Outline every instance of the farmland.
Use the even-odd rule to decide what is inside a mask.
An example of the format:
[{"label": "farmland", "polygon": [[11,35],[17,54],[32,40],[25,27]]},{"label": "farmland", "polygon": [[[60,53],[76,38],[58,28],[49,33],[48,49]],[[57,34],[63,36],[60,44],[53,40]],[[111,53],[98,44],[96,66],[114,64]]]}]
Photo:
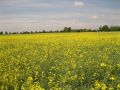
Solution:
[{"label": "farmland", "polygon": [[120,90],[120,33],[118,32],[88,32],[84,33],[59,33],[29,34],[23,35],[25,34],[17,35],[1,35],[0,38],[0,90]]}]

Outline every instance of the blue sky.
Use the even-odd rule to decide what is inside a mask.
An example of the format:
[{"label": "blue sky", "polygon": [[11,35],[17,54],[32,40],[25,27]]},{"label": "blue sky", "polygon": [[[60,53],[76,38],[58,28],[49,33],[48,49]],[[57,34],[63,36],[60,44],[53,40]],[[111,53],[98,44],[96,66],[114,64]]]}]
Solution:
[{"label": "blue sky", "polygon": [[97,28],[101,25],[106,25],[104,24],[111,25],[120,25],[120,0],[0,0],[0,31],[23,31],[28,30],[26,31],[37,30],[44,30],[42,29],[51,30],[59,30],[63,28],[65,26],[70,26],[73,28]]}]

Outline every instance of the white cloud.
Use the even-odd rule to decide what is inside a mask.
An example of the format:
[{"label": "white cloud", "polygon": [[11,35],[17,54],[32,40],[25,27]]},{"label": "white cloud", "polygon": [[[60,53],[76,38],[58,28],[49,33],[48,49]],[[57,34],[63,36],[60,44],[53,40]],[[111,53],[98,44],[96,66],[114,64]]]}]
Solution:
[{"label": "white cloud", "polygon": [[95,15],[91,16],[92,19],[99,19],[99,17]]},{"label": "white cloud", "polygon": [[74,3],[75,8],[76,7],[80,7],[85,5],[84,2],[76,1]]}]

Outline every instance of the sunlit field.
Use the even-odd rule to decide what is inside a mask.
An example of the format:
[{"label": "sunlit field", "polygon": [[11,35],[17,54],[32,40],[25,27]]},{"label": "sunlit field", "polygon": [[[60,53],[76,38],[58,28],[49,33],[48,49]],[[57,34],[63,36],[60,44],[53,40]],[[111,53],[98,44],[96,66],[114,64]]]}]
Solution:
[{"label": "sunlit field", "polygon": [[0,38],[0,90],[120,90],[120,33],[118,32],[93,32],[89,33],[50,33],[40,34],[6,35],[1,35]]}]

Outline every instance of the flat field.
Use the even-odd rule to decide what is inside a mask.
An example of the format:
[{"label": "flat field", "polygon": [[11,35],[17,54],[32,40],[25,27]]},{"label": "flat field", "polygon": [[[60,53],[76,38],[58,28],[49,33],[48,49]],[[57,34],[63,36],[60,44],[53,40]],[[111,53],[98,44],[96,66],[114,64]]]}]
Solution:
[{"label": "flat field", "polygon": [[0,38],[0,90],[120,90],[120,33],[118,32],[92,32],[88,33],[50,33],[40,34],[6,35],[1,35]]}]

